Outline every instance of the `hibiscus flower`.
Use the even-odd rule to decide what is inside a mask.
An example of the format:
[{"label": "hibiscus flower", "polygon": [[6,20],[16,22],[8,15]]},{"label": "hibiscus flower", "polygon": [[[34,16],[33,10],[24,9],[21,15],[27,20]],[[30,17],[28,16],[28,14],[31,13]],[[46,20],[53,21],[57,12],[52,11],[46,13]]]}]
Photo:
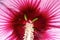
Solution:
[{"label": "hibiscus flower", "polygon": [[4,0],[0,2],[0,40],[60,40],[59,38],[60,38],[59,36],[58,38],[57,35],[59,35],[59,33],[60,29],[59,31],[60,25],[60,1],[58,0]]}]

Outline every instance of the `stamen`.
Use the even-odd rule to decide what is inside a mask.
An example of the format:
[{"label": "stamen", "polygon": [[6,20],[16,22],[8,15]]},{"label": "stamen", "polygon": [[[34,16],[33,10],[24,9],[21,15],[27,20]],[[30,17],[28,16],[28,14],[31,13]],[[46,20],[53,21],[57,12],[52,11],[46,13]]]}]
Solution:
[{"label": "stamen", "polygon": [[27,17],[25,13],[24,15],[24,19],[27,21]]},{"label": "stamen", "polygon": [[31,21],[34,22],[39,19],[37,18],[36,18]]}]

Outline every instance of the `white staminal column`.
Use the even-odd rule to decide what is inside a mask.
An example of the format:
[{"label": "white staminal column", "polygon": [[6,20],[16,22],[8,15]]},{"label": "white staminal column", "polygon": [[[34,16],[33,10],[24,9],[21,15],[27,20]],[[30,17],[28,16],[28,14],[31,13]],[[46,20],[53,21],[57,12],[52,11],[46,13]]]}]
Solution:
[{"label": "white staminal column", "polygon": [[33,34],[34,30],[33,25],[31,21],[30,21],[26,23],[25,28],[25,33],[23,38],[25,39],[23,40],[33,40],[34,39],[34,35]]}]

